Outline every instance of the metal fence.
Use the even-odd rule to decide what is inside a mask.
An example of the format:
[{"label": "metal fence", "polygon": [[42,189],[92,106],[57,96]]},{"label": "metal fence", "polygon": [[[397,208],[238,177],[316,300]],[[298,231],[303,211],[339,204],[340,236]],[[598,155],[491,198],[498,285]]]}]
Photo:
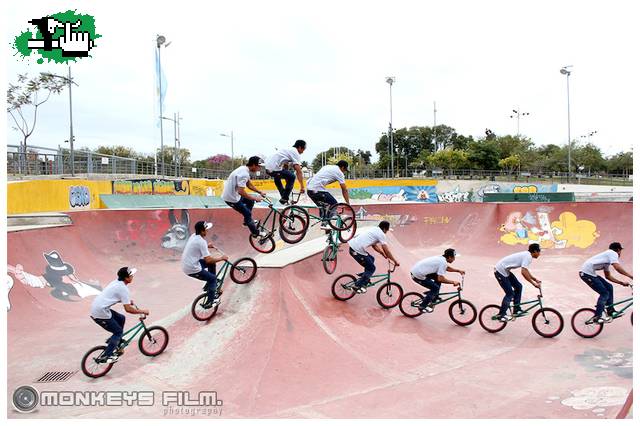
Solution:
[{"label": "metal fence", "polygon": [[[386,170],[377,169],[371,166],[365,167],[351,167],[348,178],[357,179],[428,178],[442,180],[474,180],[567,183],[598,184],[603,185],[632,186],[631,175],[573,174],[543,171],[529,172],[520,171],[511,173],[498,170],[483,170],[465,169],[461,170],[445,169],[404,169],[393,175]],[[74,175],[95,175],[99,174],[118,175],[136,175],[193,178],[226,179],[230,172],[230,168],[211,169],[207,168],[194,168],[190,165],[169,163],[165,163],[165,171],[163,175],[160,163],[97,153],[89,151],[78,150],[74,152]],[[8,145],[7,160],[7,176],[62,175],[70,175],[72,171],[70,153],[66,150],[57,150],[43,147],[29,146],[26,154],[21,152],[20,147],[16,145]],[[264,172],[255,179],[271,179]],[[307,177],[311,173],[304,173]]]}]

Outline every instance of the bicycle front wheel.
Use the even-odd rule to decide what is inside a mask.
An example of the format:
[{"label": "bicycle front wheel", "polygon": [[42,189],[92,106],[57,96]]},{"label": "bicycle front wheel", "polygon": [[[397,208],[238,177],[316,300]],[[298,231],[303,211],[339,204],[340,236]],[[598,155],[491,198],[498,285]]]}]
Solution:
[{"label": "bicycle front wheel", "polygon": [[595,310],[590,308],[582,308],[574,313],[571,319],[572,330],[578,335],[584,338],[592,338],[600,334],[603,329],[603,324],[599,324],[591,319],[595,316]]},{"label": "bicycle front wheel", "polygon": [[102,358],[106,349],[106,345],[102,345],[91,348],[82,358],[81,365],[82,370],[85,375],[91,378],[98,378],[104,376],[110,371],[114,364],[113,363],[97,362],[97,359]]},{"label": "bicycle front wheel", "polygon": [[306,235],[306,224],[301,216],[297,215],[292,215],[285,223],[280,225],[279,230],[279,234],[282,240],[290,244],[295,244],[301,241]]},{"label": "bicycle front wheel", "polygon": [[557,310],[550,308],[542,308],[535,312],[532,318],[532,325],[537,334],[546,338],[551,338],[560,334],[564,326],[564,321],[562,315]]},{"label": "bicycle front wheel", "polygon": [[250,242],[251,246],[259,252],[264,253],[272,253],[275,249],[275,241],[271,235],[268,235],[263,237],[259,236],[250,235]]},{"label": "bicycle front wheel", "polygon": [[160,326],[153,326],[146,329],[142,336],[138,339],[138,345],[140,352],[146,356],[154,357],[162,353],[167,347],[169,340],[169,335],[166,329]]},{"label": "bicycle front wheel", "polygon": [[352,286],[355,283],[356,279],[353,275],[345,274],[340,276],[334,280],[332,287],[332,293],[334,297],[338,300],[342,301],[346,301],[354,297],[356,293]]},{"label": "bicycle front wheel", "polygon": [[450,304],[449,309],[449,315],[452,321],[458,325],[463,326],[467,326],[473,323],[477,316],[477,312],[475,306],[471,302],[461,299]]},{"label": "bicycle front wheel", "polygon": [[352,225],[349,229],[340,231],[338,237],[341,243],[346,243],[354,237],[357,230],[357,221],[354,220]]},{"label": "bicycle front wheel", "polygon": [[332,229],[339,231],[345,231],[352,227],[355,222],[355,212],[351,206],[347,204],[343,203],[338,203],[330,207],[330,213],[329,224]]},{"label": "bicycle front wheel", "polygon": [[209,308],[205,308],[204,306],[207,300],[207,293],[203,293],[195,299],[192,305],[191,311],[194,318],[199,321],[208,321],[216,314],[218,309],[218,305],[213,306]]},{"label": "bicycle front wheel", "polygon": [[377,293],[376,297],[379,304],[382,308],[386,309],[390,309],[395,307],[401,302],[403,295],[403,289],[398,283],[390,282],[380,287]]},{"label": "bicycle front wheel", "polygon": [[257,265],[254,259],[247,257],[238,260],[231,265],[230,277],[233,282],[237,284],[244,284],[249,282],[253,280],[256,275],[257,271]]},{"label": "bicycle front wheel", "polygon": [[499,321],[498,317],[499,317],[500,306],[496,305],[486,305],[480,312],[478,317],[481,327],[490,333],[494,333],[502,331],[506,327],[507,323]]},{"label": "bicycle front wheel", "polygon": [[423,296],[419,293],[415,292],[411,292],[404,295],[401,300],[400,305],[400,310],[404,315],[408,317],[413,318],[420,316],[422,313],[420,309],[420,306],[423,300]]},{"label": "bicycle front wheel", "polygon": [[284,232],[291,235],[305,234],[309,226],[309,214],[305,209],[297,206],[289,206],[283,209],[279,217],[280,228],[285,228]]},{"label": "bicycle front wheel", "polygon": [[331,244],[325,248],[322,259],[323,267],[326,273],[330,275],[336,270],[338,258],[337,260],[337,254],[338,248]]}]

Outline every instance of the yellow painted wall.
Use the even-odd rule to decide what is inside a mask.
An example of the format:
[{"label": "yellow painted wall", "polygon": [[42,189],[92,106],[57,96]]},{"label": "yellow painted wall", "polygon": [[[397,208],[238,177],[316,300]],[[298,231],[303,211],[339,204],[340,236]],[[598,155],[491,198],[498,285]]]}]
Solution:
[{"label": "yellow painted wall", "polygon": [[[32,180],[28,181],[7,182],[7,214],[15,214],[37,212],[65,211],[76,210],[104,208],[100,200],[99,194],[111,194],[112,184],[110,180],[93,181],[89,180]],[[88,189],[89,201],[88,205],[71,206],[71,187]]]},{"label": "yellow painted wall", "polygon": [[[363,179],[357,180],[349,179],[345,181],[348,188],[376,187],[383,186],[434,186],[437,184],[437,180],[431,179]],[[274,182],[271,178],[267,180],[252,180],[252,182],[258,189],[267,191],[276,190]],[[334,183],[327,186],[327,188],[339,188],[339,183]],[[295,189],[299,188],[299,185],[296,180]]]}]

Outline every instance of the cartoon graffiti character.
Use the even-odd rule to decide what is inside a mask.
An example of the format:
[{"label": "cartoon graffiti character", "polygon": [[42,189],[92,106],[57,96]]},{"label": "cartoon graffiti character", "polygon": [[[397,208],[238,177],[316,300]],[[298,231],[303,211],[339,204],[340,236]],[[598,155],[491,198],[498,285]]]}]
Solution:
[{"label": "cartoon graffiti character", "polygon": [[14,282],[11,276],[7,275],[7,301],[6,299],[7,307],[7,311],[11,310],[10,295],[11,289],[13,288]]},{"label": "cartoon graffiti character", "polygon": [[187,210],[183,209],[181,212],[181,217],[179,223],[176,218],[173,209],[170,209],[168,213],[169,217],[170,227],[161,238],[161,247],[180,251],[184,250],[189,235],[189,215]]},{"label": "cartoon graffiti character", "polygon": [[59,253],[55,250],[48,253],[42,253],[47,263],[44,274],[40,276],[33,275],[25,272],[21,264],[12,265],[8,265],[8,272],[12,273],[17,280],[23,284],[35,288],[51,288],[50,294],[57,299],[65,301],[77,301],[77,298],[84,298],[100,294],[102,289],[97,282],[88,283],[82,281],[75,275],[73,266],[63,261]]}]

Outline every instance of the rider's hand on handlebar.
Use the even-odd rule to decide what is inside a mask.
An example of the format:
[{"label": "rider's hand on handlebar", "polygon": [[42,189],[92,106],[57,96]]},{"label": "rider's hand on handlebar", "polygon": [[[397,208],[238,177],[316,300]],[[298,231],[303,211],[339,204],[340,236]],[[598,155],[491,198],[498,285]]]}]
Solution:
[{"label": "rider's hand on handlebar", "polygon": [[533,285],[537,288],[541,288],[542,281],[538,280],[536,280],[536,281]]},{"label": "rider's hand on handlebar", "polygon": [[221,260],[225,261],[229,261],[229,257],[227,255],[223,255],[221,258]]},{"label": "rider's hand on handlebar", "polygon": [[458,287],[460,286],[460,282],[456,281],[454,281],[453,284],[454,287]]},{"label": "rider's hand on handlebar", "polygon": [[304,194],[305,192],[305,188],[301,188],[300,190],[300,194]]},{"label": "rider's hand on handlebar", "polygon": [[629,282],[623,282],[622,285],[626,287],[633,285]]},{"label": "rider's hand on handlebar", "polygon": [[461,270],[459,271],[460,275],[464,276],[466,273],[464,270]]}]

